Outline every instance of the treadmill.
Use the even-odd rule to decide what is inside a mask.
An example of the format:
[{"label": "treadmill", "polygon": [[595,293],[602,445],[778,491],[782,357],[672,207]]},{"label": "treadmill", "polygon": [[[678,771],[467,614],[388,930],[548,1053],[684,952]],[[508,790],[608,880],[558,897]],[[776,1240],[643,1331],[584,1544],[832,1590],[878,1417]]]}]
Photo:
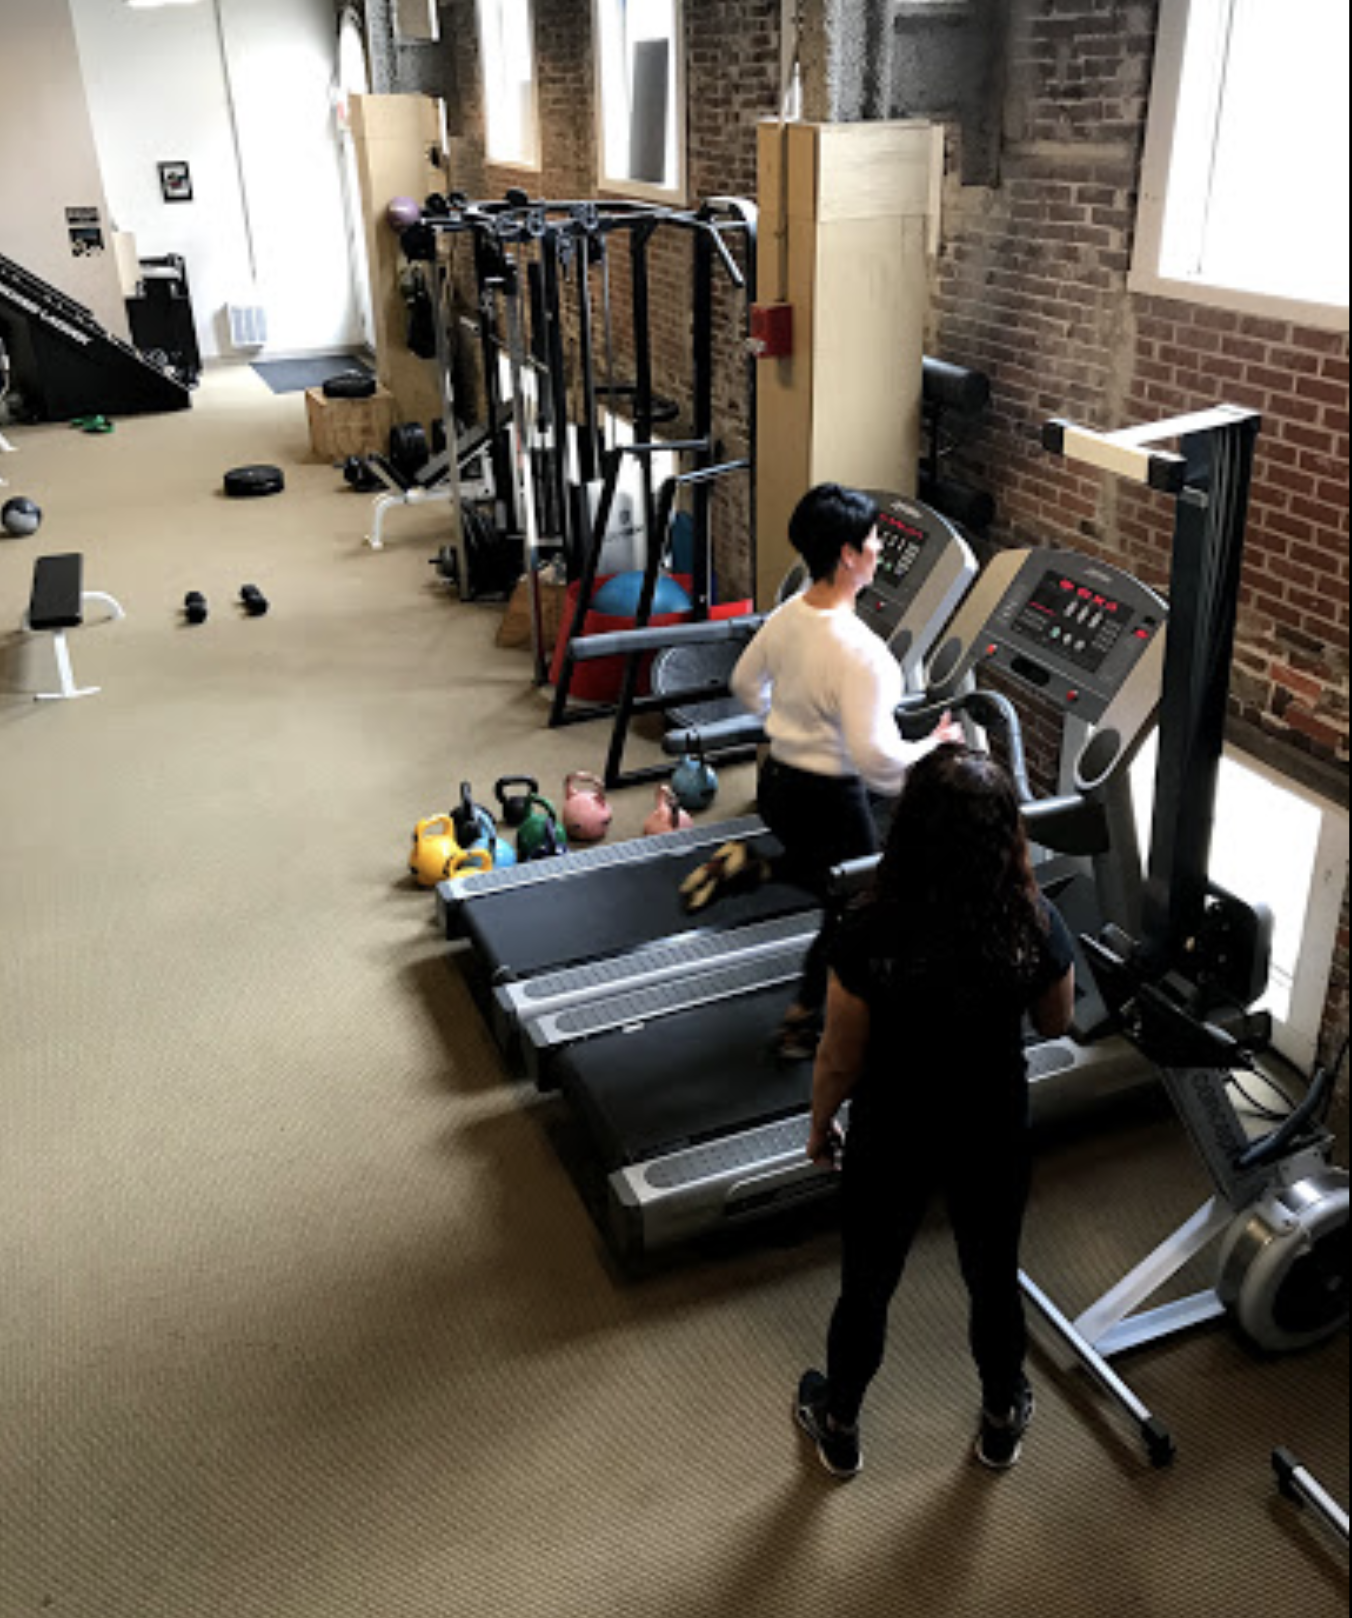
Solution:
[{"label": "treadmill", "polygon": [[[654,994],[645,1008],[621,996],[587,1004],[585,1029],[554,1057],[553,1072],[606,1176],[606,1237],[621,1259],[631,1261],[711,1231],[735,1226],[833,1191],[839,1177],[805,1159],[813,1064],[776,1068],[765,1053],[795,987],[792,981],[761,982],[700,1005],[697,975],[681,982],[670,1006]],[[1061,715],[1066,792],[1025,810],[1044,889],[1064,909],[1073,936],[1140,913],[1142,873],[1127,771],[1155,724],[1161,693],[1168,608],[1160,597],[1120,569],[1065,551],[1007,552],[991,563],[962,606],[932,659],[917,730],[927,731],[945,705],[961,712],[986,670],[1003,693],[1034,694]],[[1154,1073],[1127,1041],[1110,1032],[1111,1018],[1082,962],[1073,1033],[1030,1047],[1030,1073],[1038,1118],[1155,1082]]]},{"label": "treadmill", "polygon": [[[778,880],[722,899],[710,911],[687,915],[679,891],[682,880],[726,840],[754,838],[763,854],[773,857],[780,848],[758,817],[748,817],[453,880],[440,889],[437,902],[448,934],[468,939],[467,975],[500,1046],[514,1064],[546,1086],[553,1054],[572,1040],[609,1026],[617,1011],[630,1019],[739,994],[758,982],[791,985],[821,921],[817,900],[804,889]],[[879,493],[882,551],[874,584],[860,595],[857,611],[896,655],[913,693],[921,689],[924,661],[976,577],[978,564],[953,523],[916,501]],[[750,716],[733,724],[752,742],[762,733]],[[596,1001],[609,1002],[597,1022]]]}]

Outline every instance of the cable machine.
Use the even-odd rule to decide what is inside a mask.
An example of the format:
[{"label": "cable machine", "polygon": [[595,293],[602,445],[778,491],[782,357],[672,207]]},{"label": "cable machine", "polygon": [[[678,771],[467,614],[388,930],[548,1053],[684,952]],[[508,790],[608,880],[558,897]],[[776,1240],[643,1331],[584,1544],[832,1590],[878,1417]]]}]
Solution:
[{"label": "cable machine", "polygon": [[[472,202],[462,196],[430,197],[420,220],[401,231],[401,246],[411,265],[424,266],[434,281],[438,362],[445,406],[447,451],[412,475],[371,456],[375,473],[394,490],[379,503],[373,548],[380,548],[380,520],[391,505],[447,498],[456,510],[455,542],[442,567],[469,598],[475,594],[475,553],[506,546],[520,566],[493,569],[530,579],[535,682],[548,683],[551,657],[540,592],[542,570],[554,565],[577,590],[571,633],[550,717],[554,725],[614,714],[618,708],[570,704],[575,658],[620,503],[619,488],[625,466],[637,466],[646,554],[636,625],[648,624],[676,503],[688,495],[693,529],[693,614],[705,620],[713,607],[711,514],[714,486],[721,477],[752,471],[750,458],[724,462],[715,417],[715,307],[718,270],[740,292],[755,280],[756,209],[740,199],[714,199],[691,211],[623,201],[549,201],[513,190],[502,201]],[[656,238],[676,232],[687,234],[692,243],[693,333],[690,435],[664,442],[656,429],[680,416],[680,406],[656,393],[651,298],[651,251]],[[480,433],[459,437],[455,423],[455,332],[477,338],[487,423]],[[633,381],[619,380],[611,253],[622,240],[627,246]],[[474,317],[456,319],[456,240],[466,234],[473,242]],[[490,465],[491,501],[460,499],[456,486],[472,458],[482,456]],[[688,469],[658,486],[653,463],[664,454],[688,460]],[[622,413],[631,418],[633,442],[620,443],[616,423]],[[754,365],[747,358],[751,435],[754,441]],[[637,684],[640,655],[628,664]]]}]

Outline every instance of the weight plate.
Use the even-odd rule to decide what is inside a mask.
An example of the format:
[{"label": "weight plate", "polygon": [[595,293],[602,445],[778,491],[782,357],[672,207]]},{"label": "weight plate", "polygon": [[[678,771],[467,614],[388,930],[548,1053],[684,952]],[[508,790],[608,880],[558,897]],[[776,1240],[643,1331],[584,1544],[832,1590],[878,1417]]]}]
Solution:
[{"label": "weight plate", "polygon": [[258,498],[278,494],[285,489],[285,478],[282,470],[274,466],[257,465],[238,468],[226,473],[224,481],[225,494],[231,498]]}]

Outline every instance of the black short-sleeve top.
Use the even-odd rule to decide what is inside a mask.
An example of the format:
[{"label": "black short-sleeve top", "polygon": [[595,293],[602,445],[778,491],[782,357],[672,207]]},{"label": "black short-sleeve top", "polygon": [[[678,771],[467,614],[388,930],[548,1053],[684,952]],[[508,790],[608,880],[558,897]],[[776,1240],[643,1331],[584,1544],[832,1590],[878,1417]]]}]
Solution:
[{"label": "black short-sleeve top", "polygon": [[853,1119],[881,1114],[920,1117],[960,1127],[978,1119],[1023,1124],[1028,1112],[1028,1073],[1024,1031],[1027,1011],[1066,973],[1075,960],[1071,936],[1056,907],[1044,901],[1046,928],[1027,960],[1005,963],[959,957],[943,941],[888,936],[889,924],[877,908],[866,904],[844,921],[831,954],[831,967],[844,988],[869,1006],[870,1032],[865,1067],[853,1094]]}]

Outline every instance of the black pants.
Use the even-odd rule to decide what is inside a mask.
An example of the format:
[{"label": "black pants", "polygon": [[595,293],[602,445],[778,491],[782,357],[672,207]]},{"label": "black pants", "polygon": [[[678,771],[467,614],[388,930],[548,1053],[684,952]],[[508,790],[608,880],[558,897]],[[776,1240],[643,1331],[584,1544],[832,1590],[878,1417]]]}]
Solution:
[{"label": "black pants", "polygon": [[880,837],[869,795],[859,777],[832,777],[810,774],[767,757],[759,776],[758,808],[763,820],[784,847],[784,853],[776,862],[776,878],[805,888],[826,907],[824,924],[808,953],[797,998],[802,1007],[816,1011],[825,1005],[828,976],[828,957],[840,910],[829,901],[827,888],[833,866],[877,853]]},{"label": "black pants", "polygon": [[877,1122],[861,1115],[851,1122],[842,1173],[842,1291],[831,1322],[828,1344],[829,1412],[838,1422],[853,1426],[885,1352],[889,1308],[932,1194],[944,1193],[970,1303],[970,1345],[981,1382],[984,1407],[1000,1414],[1014,1406],[1027,1352],[1026,1322],[1019,1280],[1019,1252],[1031,1178],[1028,1128],[1020,1125],[976,1139],[954,1119],[942,1133],[916,1120],[902,1120],[891,1129],[874,1129]]}]

